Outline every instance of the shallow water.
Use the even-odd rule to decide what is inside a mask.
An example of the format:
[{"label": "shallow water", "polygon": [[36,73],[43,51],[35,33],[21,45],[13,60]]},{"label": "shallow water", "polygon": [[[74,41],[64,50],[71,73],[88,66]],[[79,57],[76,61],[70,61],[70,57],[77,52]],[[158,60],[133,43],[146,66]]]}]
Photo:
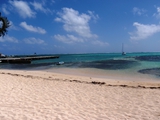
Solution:
[{"label": "shallow water", "polygon": [[[149,80],[159,80],[160,82],[160,53],[129,53],[126,55],[121,55],[121,53],[97,53],[95,54],[65,54],[57,55],[61,57],[57,59],[36,60],[31,62],[33,63],[29,64],[0,64],[0,68],[3,69],[7,69],[36,70],[43,70],[52,72],[52,71],[56,72],[60,72],[68,74],[70,73],[72,74],[76,74],[88,76],[100,77],[104,78],[123,79],[138,80],[142,79]],[[59,63],[61,61],[65,62],[61,65],[57,65],[58,61]]]}]

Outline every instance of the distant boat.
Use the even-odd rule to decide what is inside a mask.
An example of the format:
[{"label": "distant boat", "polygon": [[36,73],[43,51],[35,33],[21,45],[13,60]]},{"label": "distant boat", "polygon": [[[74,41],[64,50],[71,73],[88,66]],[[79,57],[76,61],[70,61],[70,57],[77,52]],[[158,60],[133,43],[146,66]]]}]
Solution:
[{"label": "distant boat", "polygon": [[123,43],[122,45],[122,55],[126,55],[126,54],[123,49]]}]

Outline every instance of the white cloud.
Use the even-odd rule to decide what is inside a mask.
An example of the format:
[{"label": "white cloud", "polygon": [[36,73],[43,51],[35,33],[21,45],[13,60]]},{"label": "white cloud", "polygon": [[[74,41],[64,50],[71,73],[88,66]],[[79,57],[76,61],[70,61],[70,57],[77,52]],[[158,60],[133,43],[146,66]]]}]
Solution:
[{"label": "white cloud", "polygon": [[65,35],[61,35],[57,34],[59,35],[54,35],[54,37],[55,39],[60,41],[64,43],[70,43],[79,42],[83,42],[83,39],[76,37],[72,35],[68,35],[68,33],[65,37]]},{"label": "white cloud", "polygon": [[3,13],[4,13],[7,15],[11,13],[7,10],[7,5],[5,4],[3,4],[2,9]]},{"label": "white cloud", "polygon": [[7,34],[6,36],[2,37],[0,37],[0,42],[9,42],[18,43],[18,40],[16,38],[8,36]]},{"label": "white cloud", "polygon": [[133,13],[139,15],[140,16],[145,14],[146,12],[146,10],[144,9],[140,9],[136,7],[133,8]]},{"label": "white cloud", "polygon": [[130,35],[130,39],[133,40],[139,40],[148,38],[148,37],[153,35],[154,34],[158,32],[160,32],[160,25],[153,25],[155,24],[147,25],[141,24],[137,22],[136,22],[132,25],[135,26],[137,30],[135,32],[129,33]]},{"label": "white cloud", "polygon": [[24,39],[24,42],[28,44],[45,44],[44,40],[33,38],[35,37],[30,37],[32,38],[28,38]]},{"label": "white cloud", "polygon": [[51,0],[51,4],[55,3],[55,0]]},{"label": "white cloud", "polygon": [[44,8],[43,5],[43,3],[39,3],[34,1],[34,2],[29,3],[35,8],[33,9],[38,10],[44,12],[45,13],[50,12],[52,11],[48,8]]},{"label": "white cloud", "polygon": [[55,0],[41,0],[42,4],[44,5],[48,3],[50,4],[48,5],[51,5],[55,3]]},{"label": "white cloud", "polygon": [[47,33],[46,32],[45,30],[39,27],[35,27],[31,25],[29,25],[25,22],[21,22],[20,25],[20,26],[29,31],[38,33],[43,34]]},{"label": "white cloud", "polygon": [[16,0],[12,1],[10,0],[9,2],[15,9],[16,7],[16,9],[18,13],[21,17],[25,18],[29,17],[30,18],[35,17],[35,15],[36,13],[32,11],[30,7],[27,2],[23,1],[18,1]]},{"label": "white cloud", "polygon": [[93,12],[92,15],[88,15],[83,13],[84,14],[79,14],[79,12],[71,8],[64,8],[62,9],[63,11],[59,13],[58,12],[59,17],[55,19],[55,21],[64,23],[64,25],[63,26],[65,31],[70,32],[74,32],[83,37],[88,38],[97,38],[97,35],[91,33],[90,28],[88,23],[91,18],[92,16],[93,18]]},{"label": "white cloud", "polygon": [[158,19],[160,19],[160,7],[157,7],[157,13],[153,14],[153,16],[154,16]]},{"label": "white cloud", "polygon": [[95,21],[100,18],[99,17],[98,15],[94,15],[96,14],[92,11],[88,11],[88,12],[90,15],[94,20]]},{"label": "white cloud", "polygon": [[93,43],[91,44],[102,46],[108,46],[109,44],[110,43],[99,41],[100,40],[95,40],[91,42]]},{"label": "white cloud", "polygon": [[67,37],[72,41],[79,42],[83,42],[83,39],[76,37],[73,35],[68,35],[67,33]]},{"label": "white cloud", "polygon": [[9,29],[16,30],[20,29],[14,25],[12,21],[8,21],[10,22],[10,25]]}]

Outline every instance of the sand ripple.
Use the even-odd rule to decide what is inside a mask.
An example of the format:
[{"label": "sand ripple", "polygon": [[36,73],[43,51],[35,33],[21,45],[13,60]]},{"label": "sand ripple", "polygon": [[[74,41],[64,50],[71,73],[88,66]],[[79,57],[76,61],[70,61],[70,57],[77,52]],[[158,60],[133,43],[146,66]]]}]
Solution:
[{"label": "sand ripple", "polygon": [[99,84],[103,82],[92,83],[94,82],[91,80],[86,81],[80,80],[85,78],[79,77],[78,76],[76,80],[73,76],[58,76],[57,74],[53,74],[40,72],[22,72],[16,73],[12,71],[1,71],[0,78],[0,120],[127,120],[156,120],[160,119],[160,89],[156,86],[157,89],[153,89],[140,87],[136,87],[118,86],[113,86],[116,85],[111,83],[109,87],[106,81],[105,84]]}]

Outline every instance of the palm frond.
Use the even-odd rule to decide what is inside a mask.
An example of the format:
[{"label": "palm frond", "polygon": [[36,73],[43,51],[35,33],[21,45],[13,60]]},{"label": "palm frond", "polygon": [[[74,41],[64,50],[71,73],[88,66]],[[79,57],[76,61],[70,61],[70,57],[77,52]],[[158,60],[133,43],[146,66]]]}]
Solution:
[{"label": "palm frond", "polygon": [[8,31],[7,30],[8,27],[9,29],[10,23],[7,18],[8,17],[4,17],[0,16],[0,22],[2,22],[2,25],[0,29],[0,38],[2,35],[2,37],[6,35]]}]

